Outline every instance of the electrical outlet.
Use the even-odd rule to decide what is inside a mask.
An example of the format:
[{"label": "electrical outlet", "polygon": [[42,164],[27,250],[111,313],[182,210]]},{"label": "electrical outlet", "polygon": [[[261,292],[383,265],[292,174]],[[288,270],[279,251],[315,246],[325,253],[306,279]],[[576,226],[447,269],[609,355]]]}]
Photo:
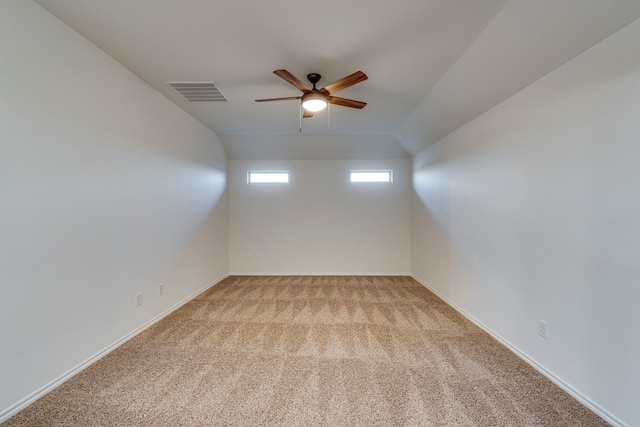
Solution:
[{"label": "electrical outlet", "polygon": [[544,338],[547,339],[548,326],[546,322],[540,319],[539,322],[539,335]]},{"label": "electrical outlet", "polygon": [[247,262],[253,262],[253,254],[249,254],[247,257]]},{"label": "electrical outlet", "polygon": [[162,284],[159,284],[158,289],[158,293],[159,295],[163,295],[164,293],[164,284],[160,283]]},{"label": "electrical outlet", "polygon": [[136,306],[141,306],[142,304],[142,293],[140,293],[136,295]]}]

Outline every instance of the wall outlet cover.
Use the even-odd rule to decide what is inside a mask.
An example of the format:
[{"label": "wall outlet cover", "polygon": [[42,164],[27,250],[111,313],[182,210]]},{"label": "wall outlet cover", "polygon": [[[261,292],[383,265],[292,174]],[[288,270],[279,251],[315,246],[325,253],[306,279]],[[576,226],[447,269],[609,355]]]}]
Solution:
[{"label": "wall outlet cover", "polygon": [[547,339],[548,326],[547,322],[544,321],[540,319],[539,322],[539,335],[544,338]]}]

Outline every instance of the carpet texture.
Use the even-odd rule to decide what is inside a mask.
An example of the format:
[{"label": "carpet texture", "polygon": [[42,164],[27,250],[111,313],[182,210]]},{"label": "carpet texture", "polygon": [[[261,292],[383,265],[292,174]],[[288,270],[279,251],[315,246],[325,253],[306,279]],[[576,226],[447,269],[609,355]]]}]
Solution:
[{"label": "carpet texture", "polygon": [[609,425],[595,415],[410,277],[386,277],[287,276],[281,277],[229,277],[46,395],[1,425],[12,426],[602,426]]}]

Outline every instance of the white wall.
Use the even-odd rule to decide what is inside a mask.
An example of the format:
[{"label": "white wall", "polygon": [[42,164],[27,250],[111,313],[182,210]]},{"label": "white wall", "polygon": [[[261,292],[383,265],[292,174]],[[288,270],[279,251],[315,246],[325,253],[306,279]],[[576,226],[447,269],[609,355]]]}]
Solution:
[{"label": "white wall", "polygon": [[[638,399],[640,395],[640,166],[640,21],[636,21],[416,156],[413,161],[412,236],[412,274],[562,381],[616,423],[640,426]],[[548,340],[538,336],[538,318],[548,322]]]},{"label": "white wall", "polygon": [[398,136],[405,148],[413,155],[432,144],[548,73],[634,20],[640,17],[640,1],[636,0],[509,0],[471,45],[437,83],[397,131]]},{"label": "white wall", "polygon": [[[408,159],[395,160],[327,160],[231,161],[229,169],[230,214],[229,225],[230,270],[233,274],[408,274],[410,270],[409,244],[410,168]],[[352,184],[348,181],[350,169],[394,169],[394,182],[390,184],[372,183]],[[290,170],[290,184],[247,184],[247,170]],[[253,261],[247,261],[250,254]]]},{"label": "white wall", "polygon": [[[228,213],[225,188],[226,155],[217,136],[34,3],[22,0],[2,0],[0,8],[0,420],[8,416],[40,388],[46,386],[154,318],[227,274]],[[136,307],[136,293],[143,293],[143,306]],[[158,296],[158,283],[165,283],[165,295]]]}]

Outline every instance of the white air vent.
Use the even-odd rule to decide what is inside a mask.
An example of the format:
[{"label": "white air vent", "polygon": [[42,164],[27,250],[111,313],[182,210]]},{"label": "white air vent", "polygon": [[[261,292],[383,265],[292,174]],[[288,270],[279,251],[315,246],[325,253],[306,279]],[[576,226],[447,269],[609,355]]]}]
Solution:
[{"label": "white air vent", "polygon": [[191,102],[203,102],[228,101],[222,93],[216,86],[214,82],[166,82],[168,84],[188,101]]}]

